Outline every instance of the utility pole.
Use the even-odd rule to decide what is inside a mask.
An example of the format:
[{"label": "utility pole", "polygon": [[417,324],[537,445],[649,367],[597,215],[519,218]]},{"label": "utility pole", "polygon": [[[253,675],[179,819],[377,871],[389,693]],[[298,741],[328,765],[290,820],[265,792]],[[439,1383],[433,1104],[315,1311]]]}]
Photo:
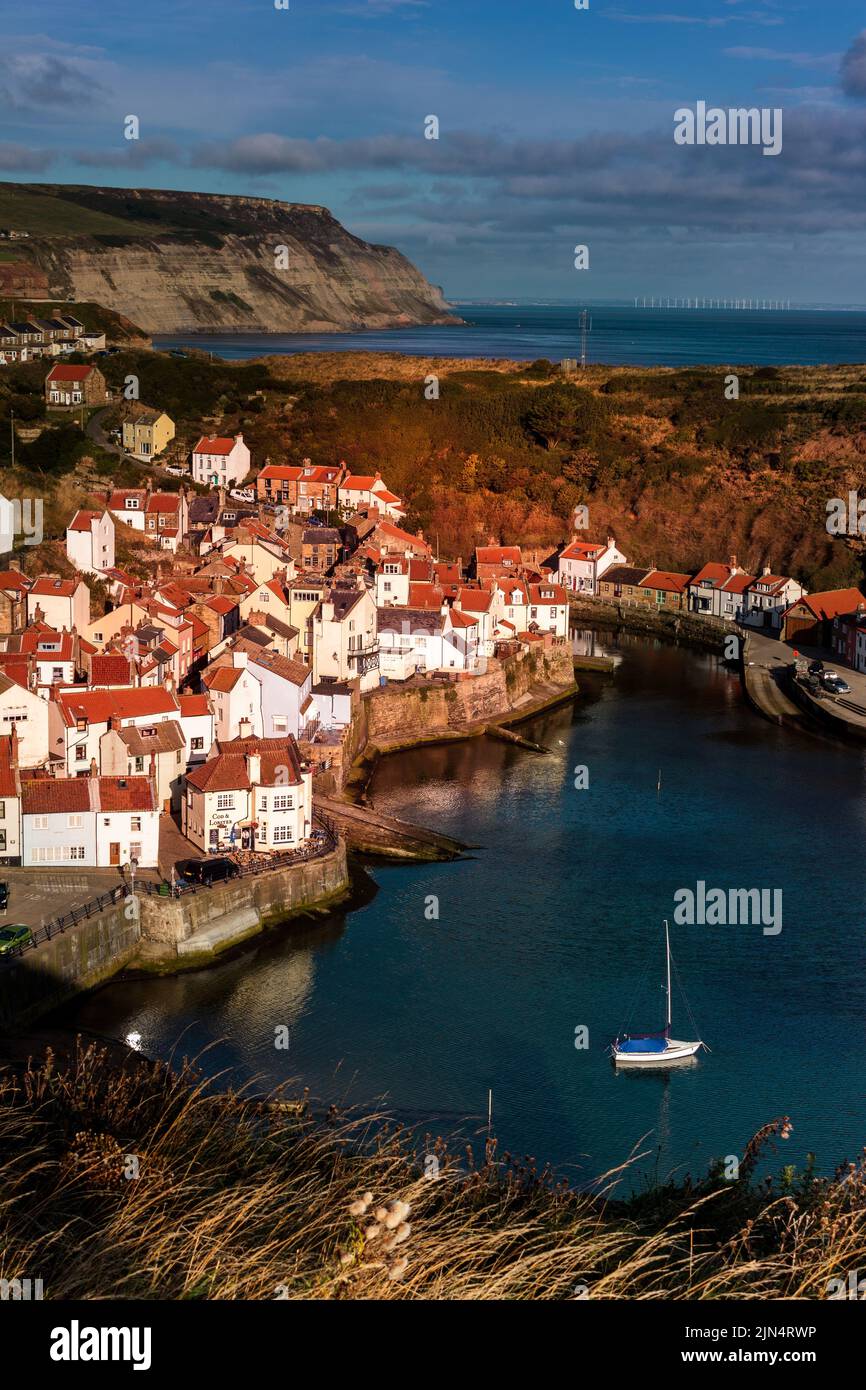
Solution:
[{"label": "utility pole", "polygon": [[581,338],[581,367],[585,370],[587,363],[587,345],[588,335],[591,330],[592,324],[589,318],[587,310],[583,310],[580,316]]}]

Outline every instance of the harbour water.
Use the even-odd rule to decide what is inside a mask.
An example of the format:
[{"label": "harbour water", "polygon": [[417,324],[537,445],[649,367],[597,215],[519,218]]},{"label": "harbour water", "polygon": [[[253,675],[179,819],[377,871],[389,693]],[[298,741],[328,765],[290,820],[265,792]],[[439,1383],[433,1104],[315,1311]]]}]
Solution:
[{"label": "harbour water", "polygon": [[[866,360],[866,311],[813,310],[673,310],[600,305],[590,307],[592,329],[588,339],[588,362],[593,363],[656,366],[691,366],[702,364],[802,365],[856,363]],[[579,358],[581,305],[454,305],[454,311],[466,321],[463,326],[430,326],[391,330],[308,334],[182,334],[154,339],[160,348],[199,348],[231,360],[247,359],[264,355],[338,351],[395,352],[413,355],[523,360]]]},{"label": "harbour water", "polygon": [[[714,1156],[736,1155],[764,1122],[787,1113],[795,1127],[773,1162],[802,1164],[813,1150],[821,1172],[857,1155],[866,1138],[866,944],[858,852],[866,824],[863,753],[788,733],[761,720],[744,705],[737,677],[711,658],[645,639],[622,638],[614,677],[581,676],[582,696],[525,727],[529,736],[551,748],[545,757],[486,740],[417,750],[385,760],[375,776],[374,799],[383,810],[439,828],[477,846],[470,859],[449,864],[372,868],[376,892],[357,910],[277,932],[215,968],[175,978],[114,983],[69,1010],[64,1021],[134,1042],[151,1056],[199,1055],[203,1070],[260,1086],[297,1077],[321,1102],[384,1107],[422,1132],[475,1134],[486,1129],[488,1090],[500,1149],[550,1162],[581,1184],[639,1152],[631,1181],[704,1169]],[[654,1029],[663,1021],[663,918],[674,918],[674,892],[700,881],[710,886],[782,889],[783,930],[770,936],[759,926],[672,926],[673,949],[691,1009],[711,1050],[697,1065],[669,1073],[615,1074],[605,1049],[634,1006],[633,1026]],[[693,1037],[683,1001],[674,989],[675,1032]],[[290,1029],[289,1051],[275,1049],[275,1028]],[[589,786],[577,789],[576,768],[587,768]],[[589,1049],[574,1046],[582,1027],[589,1029]]]}]

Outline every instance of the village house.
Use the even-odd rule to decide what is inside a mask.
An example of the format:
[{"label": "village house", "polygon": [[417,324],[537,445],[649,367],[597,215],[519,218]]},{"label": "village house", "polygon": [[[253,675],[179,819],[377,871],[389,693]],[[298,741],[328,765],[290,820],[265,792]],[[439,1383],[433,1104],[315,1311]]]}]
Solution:
[{"label": "village house", "polygon": [[371,592],[364,586],[353,587],[337,582],[330,589],[313,614],[313,679],[317,683],[326,677],[344,681],[359,677],[362,690],[373,689],[378,682],[379,663],[375,601]]},{"label": "village house", "polygon": [[408,556],[395,555],[382,558],[377,565],[375,579],[376,604],[379,608],[390,605],[407,606],[409,601],[410,575],[412,562]]},{"label": "village house", "polygon": [[365,544],[378,552],[377,559],[397,555],[404,555],[408,557],[432,557],[432,548],[425,540],[422,532],[412,535],[388,520],[378,520],[365,537]]},{"label": "village house", "polygon": [[159,810],[166,814],[180,809],[183,784],[186,767],[186,739],[178,720],[167,720],[151,725],[130,725],[123,727],[112,718],[105,733],[100,737],[98,766],[101,774],[120,777],[149,776],[154,782]]},{"label": "village house", "polygon": [[347,474],[338,485],[338,504],[342,512],[348,516],[364,508],[377,508],[381,515],[398,523],[405,515],[405,509],[400,499],[388,489],[378,472],[373,475],[357,475]]},{"label": "village house", "polygon": [[838,590],[824,591],[801,596],[783,615],[782,638],[785,642],[817,647],[832,645],[834,619],[845,614],[859,614],[866,611],[866,599],[858,588],[847,588]]},{"label": "village house", "polygon": [[620,551],[612,537],[608,537],[605,545],[575,539],[560,553],[558,564],[558,581],[568,592],[589,596],[597,596],[599,579],[614,565],[627,564],[626,556]]},{"label": "village house", "polygon": [[34,691],[12,678],[8,671],[0,671],[0,736],[9,736],[14,728],[17,736],[19,764],[23,768],[43,767],[49,760],[50,702],[42,698]]},{"label": "village house", "polygon": [[202,852],[217,853],[236,848],[257,851],[278,851],[299,848],[309,840],[313,820],[311,771],[302,761],[294,738],[268,740],[249,737],[229,742],[219,741],[217,753],[188,774],[182,819],[183,832]]},{"label": "village house", "polygon": [[12,632],[24,626],[26,621],[26,596],[30,586],[20,571],[13,567],[16,562],[11,562],[9,570],[0,571],[0,634]]},{"label": "village house", "polygon": [[213,744],[215,736],[215,717],[207,694],[181,694],[177,697],[180,709],[181,725],[185,736],[187,748],[187,766],[195,765],[204,760]]},{"label": "village house", "polygon": [[432,607],[420,609],[389,607],[378,610],[379,672],[391,680],[405,680],[416,673],[453,672],[469,672],[483,668],[484,654],[481,649],[481,625],[478,616],[444,604],[441,609]]},{"label": "village house", "polygon": [[21,840],[21,783],[20,779],[17,736],[14,725],[10,733],[0,736],[0,867],[20,866],[22,853]]},{"label": "village house", "polygon": [[302,565],[305,570],[324,574],[330,571],[338,562],[341,552],[341,536],[337,529],[326,527],[312,527],[304,531],[302,539]]},{"label": "village house", "polygon": [[138,868],[154,868],[158,865],[159,811],[154,788],[150,778],[88,775],[81,778],[21,779],[23,865],[30,866],[63,865],[69,867],[121,867],[135,860]]},{"label": "village house", "polygon": [[628,602],[649,605],[652,600],[649,592],[641,587],[644,581],[650,574],[650,569],[623,565],[614,565],[598,579],[598,597],[603,600]]},{"label": "village house", "polygon": [[100,740],[109,727],[148,726],[167,720],[177,720],[181,713],[176,695],[162,688],[135,687],[124,690],[118,689],[90,690],[83,688],[60,690],[55,701],[50,702],[50,746],[52,753],[63,760],[68,777],[88,776],[92,764],[99,766]]},{"label": "village house", "polygon": [[161,492],[150,494],[146,500],[144,534],[149,538],[157,541],[161,548],[175,553],[183,541],[188,529],[188,503],[184,488],[177,492]]},{"label": "village house", "polygon": [[743,619],[744,624],[765,629],[777,635],[782,629],[785,611],[806,593],[802,585],[791,578],[773,574],[767,566],[761,574],[745,590],[746,603]]},{"label": "village house", "polygon": [[26,597],[26,615],[28,624],[42,622],[57,631],[73,629],[80,634],[84,633],[90,623],[90,592],[84,580],[65,579],[52,575],[42,575],[32,583]]},{"label": "village house", "polygon": [[44,386],[46,404],[52,409],[71,408],[81,406],[94,407],[105,404],[108,398],[105,378],[98,368],[92,365],[56,364],[47,375]]},{"label": "village house", "polygon": [[569,608],[567,596],[561,585],[547,581],[537,584],[529,583],[529,632],[548,632],[558,637],[567,638],[569,629]]},{"label": "village house", "polygon": [[233,438],[203,436],[199,439],[192,452],[192,478],[196,483],[228,487],[236,485],[244,479],[250,470],[251,459],[249,447],[244,443],[243,434],[239,433]]},{"label": "village house", "polygon": [[503,574],[513,573],[515,577],[519,577],[523,570],[522,552],[519,546],[499,546],[490,545],[476,548],[474,566],[476,579],[483,585]]},{"label": "village house", "polygon": [[706,616],[738,622],[746,607],[746,590],[754,581],[754,576],[747,575],[737,563],[737,556],[731,555],[728,565],[712,562],[704,565],[691,580],[688,587],[690,611]]},{"label": "village house", "polygon": [[149,493],[147,489],[118,489],[108,493],[107,508],[115,519],[136,531],[143,533],[145,529],[145,515]]},{"label": "village house", "polygon": [[44,699],[49,698],[53,685],[74,683],[81,660],[79,639],[72,633],[55,631],[40,623],[2,639],[4,668],[8,657],[21,657],[33,677],[27,685]]},{"label": "village house", "polygon": [[[248,669],[260,684],[263,738],[277,738],[289,735],[299,739],[310,738],[315,731],[317,716],[311,693],[313,669],[297,660],[289,659],[272,650],[264,650],[255,655],[247,655]],[[243,659],[244,654],[235,650],[232,654],[235,663]]]},{"label": "village house", "polygon": [[221,740],[231,740],[238,736],[242,723],[246,723],[255,736],[262,737],[262,686],[248,667],[247,653],[226,653],[202,673],[201,680],[213,708],[215,737]]},{"label": "village house", "polygon": [[339,483],[345,472],[343,466],[304,466],[295,485],[295,502],[288,504],[301,513],[310,513],[316,511],[329,512],[337,506],[338,491]]},{"label": "village house", "polygon": [[256,480],[256,493],[260,502],[271,505],[294,508],[297,501],[297,483],[303,471],[300,466],[282,465],[272,465],[268,463],[260,471]]},{"label": "village house", "polygon": [[130,455],[144,462],[149,461],[163,452],[175,436],[175,425],[171,418],[163,411],[146,406],[139,402],[130,402],[124,411],[121,427],[123,448]]},{"label": "village house", "polygon": [[688,586],[692,577],[684,573],[664,571],[653,568],[641,582],[639,588],[647,593],[649,600],[657,610],[666,609],[685,612],[688,608]]},{"label": "village house", "polygon": [[68,559],[80,572],[102,577],[103,572],[114,567],[115,559],[115,536],[113,519],[108,511],[79,510],[75,513],[66,530],[66,551]]}]

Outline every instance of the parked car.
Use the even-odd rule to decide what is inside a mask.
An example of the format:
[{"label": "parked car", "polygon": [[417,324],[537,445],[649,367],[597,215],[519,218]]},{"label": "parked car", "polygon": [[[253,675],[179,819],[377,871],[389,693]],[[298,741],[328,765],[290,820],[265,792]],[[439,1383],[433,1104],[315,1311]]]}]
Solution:
[{"label": "parked car", "polygon": [[173,476],[180,477],[185,475],[186,471],[184,468],[177,465],[165,465],[165,472]]},{"label": "parked car", "polygon": [[817,659],[810,662],[808,666],[808,672],[812,675],[816,675],[824,671],[823,661]]},{"label": "parked car", "polygon": [[824,688],[831,693],[836,694],[844,694],[850,692],[850,685],[834,671],[824,671],[820,677],[821,683]]},{"label": "parked car", "polygon": [[241,489],[231,489],[229,495],[233,498],[240,501],[250,503],[254,503],[256,499],[256,495],[253,489],[249,488],[243,488]]},{"label": "parked car", "polygon": [[17,948],[32,944],[32,933],[30,928],[21,924],[0,928],[0,955],[9,953]]},{"label": "parked car", "polygon": [[209,886],[216,882],[224,881],[239,876],[239,867],[231,860],[222,856],[209,859],[189,860],[180,861],[176,866],[177,874],[187,882]]},{"label": "parked car", "polygon": [[9,890],[8,883],[4,881],[0,881],[0,910],[4,911],[8,908],[9,898]]}]

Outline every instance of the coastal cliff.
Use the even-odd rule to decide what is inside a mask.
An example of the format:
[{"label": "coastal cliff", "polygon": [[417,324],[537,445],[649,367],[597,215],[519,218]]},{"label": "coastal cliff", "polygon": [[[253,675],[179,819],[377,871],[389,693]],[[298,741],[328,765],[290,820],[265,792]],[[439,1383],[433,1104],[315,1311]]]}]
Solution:
[{"label": "coastal cliff", "polygon": [[1,184],[0,225],[17,233],[16,257],[46,279],[49,297],[94,301],[136,322],[149,334],[197,331],[318,332],[458,322],[441,294],[396,248],[370,244],[350,234],[325,207],[287,203],[272,199],[169,191],[49,185]]}]

